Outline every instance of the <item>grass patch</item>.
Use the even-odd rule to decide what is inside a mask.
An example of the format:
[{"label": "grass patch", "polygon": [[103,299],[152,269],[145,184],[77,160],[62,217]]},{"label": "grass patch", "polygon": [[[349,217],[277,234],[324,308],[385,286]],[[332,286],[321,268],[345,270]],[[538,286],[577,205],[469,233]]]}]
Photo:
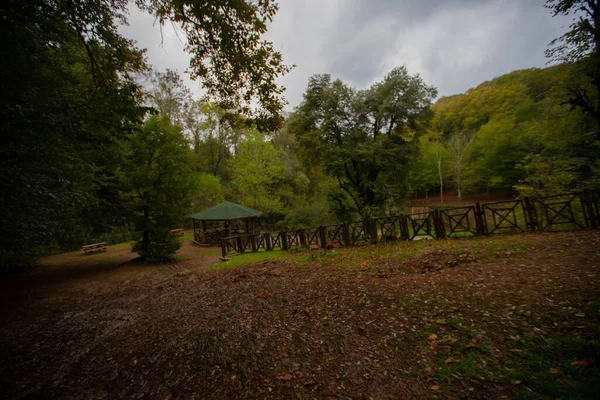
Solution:
[{"label": "grass patch", "polygon": [[193,230],[189,230],[191,231],[185,231],[184,235],[182,236],[182,240],[193,240],[194,238],[194,234]]},{"label": "grass patch", "polygon": [[[534,399],[573,399],[596,398],[600,392],[600,370],[595,360],[600,360],[600,341],[593,339],[586,339],[563,336],[554,336],[547,338],[539,338],[534,341],[523,344],[523,352],[513,356],[513,369],[507,373],[506,378],[514,380],[521,380],[524,386],[520,393],[521,398]],[[587,365],[572,365],[573,362],[581,362],[586,360],[591,363]]]},{"label": "grass patch", "polygon": [[229,260],[211,265],[207,269],[214,270],[224,270],[238,267],[243,265],[265,261],[272,260],[281,259],[289,256],[289,252],[281,250],[263,251],[262,250],[254,253],[247,253],[241,254],[234,256]]}]

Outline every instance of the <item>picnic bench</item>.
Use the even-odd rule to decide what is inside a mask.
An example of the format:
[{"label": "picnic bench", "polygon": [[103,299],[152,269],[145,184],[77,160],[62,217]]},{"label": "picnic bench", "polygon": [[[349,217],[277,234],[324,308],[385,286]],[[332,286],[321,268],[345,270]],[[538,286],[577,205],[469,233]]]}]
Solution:
[{"label": "picnic bench", "polygon": [[105,242],[102,242],[98,243],[87,245],[82,246],[81,249],[86,254],[91,252],[100,251],[105,251],[107,248],[107,243]]},{"label": "picnic bench", "polygon": [[181,236],[183,236],[185,234],[184,229],[173,229],[168,232],[172,235]]}]

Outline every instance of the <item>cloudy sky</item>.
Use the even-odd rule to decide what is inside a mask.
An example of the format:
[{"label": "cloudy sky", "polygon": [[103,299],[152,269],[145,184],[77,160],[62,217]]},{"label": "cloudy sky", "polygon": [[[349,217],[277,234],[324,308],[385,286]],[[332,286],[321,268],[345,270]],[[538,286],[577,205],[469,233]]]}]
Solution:
[{"label": "cloudy sky", "polygon": [[[379,80],[394,67],[406,65],[411,73],[419,73],[427,83],[438,88],[440,96],[461,93],[480,83],[516,69],[546,66],[544,51],[551,40],[566,32],[571,18],[552,18],[544,0],[279,0],[280,8],[266,36],[283,53],[286,64],[296,64],[296,68],[279,82],[285,86],[290,111],[300,102],[309,77],[318,73],[329,73],[358,88],[365,88]],[[159,70],[172,69],[184,74],[190,59],[183,49],[185,38],[175,26],[167,25],[161,30],[152,17],[132,7],[129,19],[130,26],[122,28],[122,33],[138,42],[139,47],[146,48],[149,61]],[[186,82],[195,94],[201,95],[200,83],[191,81],[186,77]]]}]

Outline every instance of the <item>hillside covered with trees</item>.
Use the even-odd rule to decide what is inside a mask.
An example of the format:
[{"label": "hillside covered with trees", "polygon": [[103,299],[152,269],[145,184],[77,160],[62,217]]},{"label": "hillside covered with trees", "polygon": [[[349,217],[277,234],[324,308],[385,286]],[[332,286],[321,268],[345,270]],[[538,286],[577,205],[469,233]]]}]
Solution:
[{"label": "hillside covered with trees", "polygon": [[420,139],[421,154],[410,176],[411,190],[438,191],[441,187],[457,189],[459,194],[466,191],[478,192],[493,188],[514,190],[515,195],[546,195],[566,191],[570,189],[597,188],[600,150],[596,128],[593,120],[580,109],[572,109],[565,101],[561,85],[574,73],[572,65],[563,64],[543,69],[534,69],[515,71],[479,85],[465,93],[439,99],[433,106],[434,117],[428,130]]}]

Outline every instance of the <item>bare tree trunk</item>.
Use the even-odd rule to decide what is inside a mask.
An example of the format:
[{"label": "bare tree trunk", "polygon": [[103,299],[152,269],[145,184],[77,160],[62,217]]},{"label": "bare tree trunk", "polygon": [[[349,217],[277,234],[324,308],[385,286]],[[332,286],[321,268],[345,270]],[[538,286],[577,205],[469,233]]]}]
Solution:
[{"label": "bare tree trunk", "polygon": [[459,202],[463,201],[462,200],[462,172],[464,164],[465,156],[468,148],[474,140],[474,134],[460,133],[455,133],[451,138],[449,142],[449,146],[451,151],[454,158],[455,169],[457,186],[457,193]]},{"label": "bare tree trunk", "polygon": [[444,200],[443,199],[443,184],[442,163],[442,153],[441,151],[437,153],[436,152],[437,162],[437,166],[440,184],[440,200],[443,205]]},{"label": "bare tree trunk", "polygon": [[459,203],[462,202],[461,183],[461,176],[462,172],[459,164],[457,163],[456,167],[456,171],[457,191],[457,195]]}]

